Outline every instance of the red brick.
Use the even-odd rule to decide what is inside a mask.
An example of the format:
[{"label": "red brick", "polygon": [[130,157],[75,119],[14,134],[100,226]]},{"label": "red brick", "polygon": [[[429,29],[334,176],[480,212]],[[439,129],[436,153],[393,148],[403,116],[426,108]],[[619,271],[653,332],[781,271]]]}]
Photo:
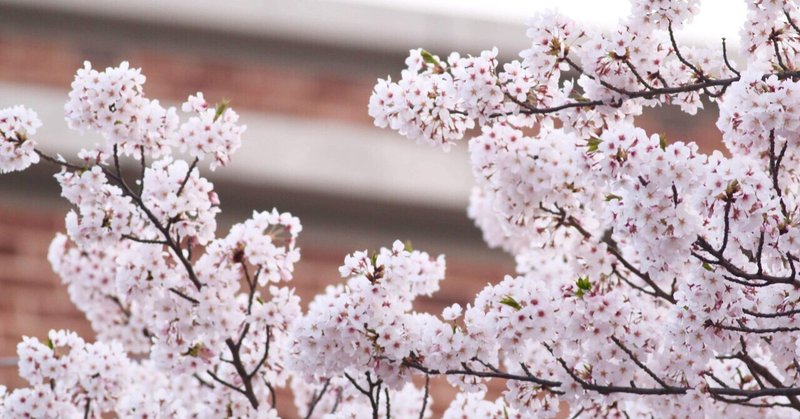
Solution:
[{"label": "red brick", "polygon": [[[125,50],[125,56],[134,66],[142,67],[148,78],[145,89],[149,95],[164,100],[181,101],[201,88],[210,100],[231,99],[239,109],[290,114],[318,118],[337,119],[366,124],[372,124],[364,109],[375,78],[332,76],[296,68],[287,69],[268,65],[258,61],[243,59],[220,62],[219,57],[166,52],[153,48],[128,46]],[[87,52],[83,46],[70,40],[56,40],[0,32],[0,80],[23,82],[61,87],[66,92],[76,70],[86,58]],[[109,63],[95,63],[95,67],[101,67]]]}]

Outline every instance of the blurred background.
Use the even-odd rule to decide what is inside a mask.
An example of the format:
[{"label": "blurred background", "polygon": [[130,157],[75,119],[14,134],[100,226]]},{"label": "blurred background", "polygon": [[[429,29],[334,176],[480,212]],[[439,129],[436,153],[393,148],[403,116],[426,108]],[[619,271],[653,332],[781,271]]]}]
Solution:
[{"label": "blurred background", "polygon": [[[490,2],[473,2],[435,2],[378,0],[322,1],[234,0],[230,1],[186,0],[105,1],[101,0],[0,0],[0,108],[22,103],[36,110],[45,125],[36,138],[45,150],[69,156],[97,140],[68,130],[63,119],[63,108],[75,70],[87,59],[98,69],[128,61],[146,75],[145,95],[178,106],[188,95],[202,90],[210,104],[228,98],[248,127],[242,146],[230,166],[209,174],[223,203],[219,235],[255,210],[277,209],[299,215],[305,228],[299,239],[302,255],[293,284],[306,302],[328,284],[340,281],[337,269],[346,253],[392,244],[393,239],[410,240],[416,248],[447,256],[447,279],[434,297],[420,302],[417,308],[437,312],[454,301],[466,305],[483,286],[514,272],[510,256],[487,249],[465,211],[472,182],[465,141],[448,154],[415,144],[390,131],[375,128],[367,113],[368,100],[376,78],[398,77],[409,48],[423,47],[442,56],[455,49],[466,55],[497,46],[505,62],[527,47],[524,22],[535,10],[554,2]],[[50,328],[71,328],[90,340],[93,334],[45,259],[47,247],[55,232],[62,231],[66,202],[60,198],[52,166],[41,164],[25,172],[0,176],[0,358],[13,357],[22,335],[45,336]],[[691,120],[672,110],[642,123],[653,132],[666,132],[670,139],[700,139],[715,143],[714,111]],[[601,15],[572,2],[574,12],[612,24],[627,11],[609,4]],[[0,384],[21,385],[14,366],[0,366]],[[434,393],[436,412],[447,406],[448,391],[439,385]],[[278,403],[291,405],[287,397]]]}]

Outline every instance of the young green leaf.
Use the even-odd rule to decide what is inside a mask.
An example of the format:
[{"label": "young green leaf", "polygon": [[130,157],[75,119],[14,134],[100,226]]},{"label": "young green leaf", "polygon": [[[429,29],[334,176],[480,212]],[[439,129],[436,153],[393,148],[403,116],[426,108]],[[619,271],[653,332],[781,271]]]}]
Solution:
[{"label": "young green leaf", "polygon": [[217,121],[224,113],[229,107],[230,101],[224,98],[221,102],[216,105],[215,114],[213,121]]},{"label": "young green leaf", "polygon": [[577,289],[575,295],[582,298],[585,293],[591,290],[592,286],[588,276],[582,276],[577,279],[576,283]]},{"label": "young green leaf", "polygon": [[518,311],[522,309],[522,307],[512,296],[508,295],[501,299],[500,304],[506,305],[513,308]]},{"label": "young green leaf", "polygon": [[602,142],[601,138],[593,137],[587,141],[587,152],[592,153],[598,151],[598,147]]},{"label": "young green leaf", "polygon": [[441,67],[441,65],[439,61],[432,54],[426,50],[422,49],[424,50],[419,51],[422,58],[425,63],[439,67]]}]

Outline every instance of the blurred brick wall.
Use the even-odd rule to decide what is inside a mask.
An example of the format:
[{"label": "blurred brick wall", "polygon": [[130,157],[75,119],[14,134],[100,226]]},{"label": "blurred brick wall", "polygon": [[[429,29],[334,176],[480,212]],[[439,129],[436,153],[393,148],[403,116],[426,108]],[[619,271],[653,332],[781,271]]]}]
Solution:
[{"label": "blurred brick wall", "polygon": [[134,45],[123,45],[109,54],[100,48],[88,48],[68,39],[63,40],[18,34],[3,34],[0,28],[0,80],[49,86],[63,89],[66,94],[76,71],[85,60],[90,60],[95,69],[118,65],[123,59],[129,61],[132,67],[141,67],[147,78],[145,89],[147,96],[164,100],[182,101],[200,89],[211,103],[228,98],[236,108],[259,112],[288,114],[313,118],[325,118],[359,123],[372,124],[367,112],[367,104],[375,79],[386,74],[373,75],[330,73],[318,70],[271,65],[255,60],[228,60],[215,56],[174,52]]},{"label": "blurred brick wall", "polygon": [[[63,226],[63,217],[45,212],[35,213],[0,206],[0,326],[0,358],[15,356],[15,348],[22,335],[44,337],[50,328],[68,328],[91,336],[87,323],[81,313],[77,311],[70,301],[66,290],[52,271],[46,259],[47,248],[57,228]],[[0,383],[13,386],[23,383],[16,375],[16,368],[5,366],[0,368]]]}]

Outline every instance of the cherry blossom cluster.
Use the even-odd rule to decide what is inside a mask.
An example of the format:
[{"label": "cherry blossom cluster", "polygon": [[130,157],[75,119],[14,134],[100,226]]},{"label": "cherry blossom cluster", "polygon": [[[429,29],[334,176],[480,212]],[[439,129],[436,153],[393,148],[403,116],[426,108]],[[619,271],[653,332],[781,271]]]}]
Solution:
[{"label": "cherry blossom cluster", "polygon": [[399,366],[390,361],[401,359],[411,353],[425,329],[419,327],[419,316],[412,312],[412,302],[419,295],[430,295],[437,290],[445,271],[444,256],[434,259],[424,252],[407,250],[402,242],[396,240],[391,249],[383,248],[371,257],[365,250],[348,255],[339,272],[348,279],[346,286],[329,286],[324,294],[317,296],[310,304],[308,313],[293,325],[293,357],[294,369],[311,379],[318,380],[347,373],[360,376],[370,372],[389,387],[400,390],[407,378]]},{"label": "cherry blossom cluster", "polygon": [[[464,410],[509,411],[526,416],[553,416],[566,404],[574,415],[684,417],[752,416],[791,417],[800,407],[798,274],[798,203],[797,94],[800,30],[797,5],[791,1],[749,1],[738,63],[729,56],[725,41],[711,48],[679,46],[675,34],[698,12],[701,2],[634,0],[630,15],[611,31],[597,31],[550,11],[529,21],[530,48],[519,53],[521,60],[501,64],[496,48],[466,59],[454,53],[445,60],[424,50],[412,50],[399,80],[379,80],[368,107],[377,127],[391,127],[408,138],[447,149],[469,134],[469,151],[476,183],[468,211],[490,246],[502,248],[516,257],[518,275],[486,287],[465,310],[449,308],[441,319],[453,325],[448,339],[466,339],[455,346],[424,347],[424,338],[408,357],[393,360],[418,374],[443,374],[464,392],[457,401]],[[669,138],[669,133],[648,133],[636,125],[644,109],[672,105],[691,116],[712,102],[719,111],[717,123],[725,148],[705,153],[693,142]],[[507,382],[500,404],[482,399],[489,379]],[[453,362],[443,362],[440,348]],[[425,324],[435,329],[437,320]]]},{"label": "cherry blossom cluster", "polygon": [[35,112],[22,106],[16,106],[11,108],[0,109],[0,173],[25,170],[29,165],[39,163],[39,155],[35,152],[36,143],[31,137],[42,124]]},{"label": "cherry blossom cluster", "polygon": [[[55,236],[47,257],[67,287],[72,301],[85,313],[99,340],[88,344],[71,332],[52,332],[46,343],[27,337],[19,347],[20,373],[32,387],[3,394],[2,417],[100,417],[112,413],[125,417],[275,417],[275,388],[285,386],[290,376],[287,359],[290,325],[301,315],[300,300],[287,284],[300,257],[297,239],[302,227],[298,218],[274,210],[254,213],[252,218],[233,227],[227,236],[218,237],[216,220],[220,204],[212,183],[201,176],[198,164],[208,154],[211,169],[227,164],[240,144],[245,127],[238,124],[238,115],[225,103],[210,108],[199,94],[190,97],[183,110],[195,114],[182,124],[175,108],[166,109],[144,95],[144,75],[127,64],[97,72],[87,63],[76,75],[66,108],[66,119],[71,129],[99,133],[104,142],[81,150],[75,162],[45,154],[30,137],[40,124],[33,112],[21,107],[2,111],[3,171],[21,170],[41,158],[62,168],[55,176],[67,201],[74,207],[65,217],[66,233]],[[172,155],[172,150],[185,150],[194,160],[190,163]],[[129,173],[123,159],[140,168]]]},{"label": "cherry blossom cluster", "polygon": [[62,188],[62,196],[68,200],[75,208],[69,212],[66,218],[67,231],[71,239],[79,243],[86,244],[98,241],[104,243],[116,242],[124,235],[130,233],[132,229],[130,221],[135,209],[130,197],[125,196],[121,188],[110,183],[107,175],[100,166],[95,166],[88,170],[82,171],[63,171],[57,174],[56,178]]},{"label": "cherry blossom cluster", "polygon": [[100,245],[79,247],[74,245],[65,234],[57,234],[48,251],[48,258],[54,271],[66,286],[71,300],[84,314],[101,342],[109,342],[116,341],[122,343],[127,351],[133,353],[145,353],[149,350],[151,342],[142,331],[146,328],[144,315],[137,301],[124,305],[120,299],[117,282],[117,265],[120,252],[131,246],[115,246],[111,247]]},{"label": "cherry blossom cluster", "polygon": [[178,124],[178,117],[175,108],[164,109],[157,100],[150,100],[144,96],[143,87],[146,79],[139,69],[130,68],[128,63],[124,62],[118,67],[96,71],[87,60],[82,68],[77,71],[65,109],[68,126],[80,132],[96,132],[102,135],[106,142],[99,150],[110,153],[110,146],[118,145],[122,153],[137,154],[137,149],[148,151],[154,158],[168,152],[169,142],[174,141],[173,137]]},{"label": "cherry blossom cluster", "polygon": [[[351,279],[348,290],[326,296],[350,305],[354,316],[366,320],[381,309],[386,317],[368,327],[371,331],[352,346],[341,339],[335,326],[328,332],[342,351],[336,357],[314,331],[323,327],[318,317],[336,315],[319,302],[304,316],[295,290],[288,286],[301,253],[296,243],[302,228],[299,218],[277,210],[253,212],[252,217],[231,227],[225,236],[216,232],[220,204],[212,183],[201,175],[199,162],[210,155],[210,169],[227,164],[240,144],[244,127],[226,103],[209,107],[201,93],[191,96],[181,109],[194,115],[182,124],[175,109],[166,109],[144,95],[144,75],[127,64],[97,72],[87,63],[77,74],[66,107],[66,121],[74,130],[98,132],[104,141],[81,150],[74,162],[44,153],[30,136],[40,124],[32,112],[20,107],[5,111],[3,144],[16,153],[3,162],[3,171],[20,170],[41,159],[61,167],[55,177],[72,208],[65,217],[66,234],[58,234],[52,242],[47,257],[78,308],[84,312],[99,340],[89,344],[72,332],[53,330],[45,342],[27,336],[19,346],[20,374],[31,386],[0,393],[0,417],[248,417],[277,418],[276,389],[292,385],[297,411],[312,417],[356,417],[385,405],[381,415],[403,417],[432,416],[432,400],[426,387],[417,386],[389,373],[399,370],[387,361],[384,368],[363,368],[372,355],[359,352],[382,344],[387,352],[373,354],[399,360],[411,349],[405,345],[410,336],[394,333],[401,322],[409,322],[409,332],[419,333],[411,305],[416,296],[433,294],[444,275],[444,259],[408,249],[400,242],[371,256],[365,251],[348,256],[340,273]],[[172,151],[186,151],[193,160],[187,163]],[[359,377],[352,382],[347,378],[351,372]],[[314,365],[328,360],[336,365]],[[314,356],[312,347],[323,348]]]},{"label": "cherry blossom cluster", "polygon": [[14,390],[5,399],[5,403],[0,408],[4,417],[37,417],[41,418],[80,417],[85,411],[93,416],[113,410],[114,406],[125,390],[129,380],[130,361],[119,343],[113,342],[109,344],[101,342],[89,344],[85,342],[74,333],[63,331],[50,331],[46,342],[42,342],[35,338],[25,338],[18,346],[19,366],[20,376],[29,383],[32,387]]},{"label": "cherry blossom cluster", "polygon": [[170,226],[170,235],[183,238],[202,245],[206,244],[214,238],[216,227],[216,215],[219,211],[219,201],[211,183],[199,175],[199,170],[182,160],[173,160],[168,157],[152,163],[143,173],[141,200],[160,224]]},{"label": "cherry blossom cluster", "polygon": [[254,413],[247,404],[229,400],[202,386],[194,377],[169,375],[149,361],[135,362],[128,357],[123,346],[116,341],[109,344],[101,342],[87,343],[72,332],[51,331],[45,343],[35,338],[25,338],[18,346],[20,375],[30,383],[31,387],[17,389],[5,394],[0,409],[3,417],[15,418],[20,417],[52,418],[75,417],[103,417],[111,413],[124,417],[220,417],[228,414],[256,416],[262,418],[277,418],[275,410],[264,406]]},{"label": "cherry blossom cluster", "polygon": [[230,162],[231,156],[241,145],[241,136],[247,128],[237,124],[239,118],[237,113],[228,108],[228,104],[224,102],[211,109],[204,99],[203,94],[199,92],[194,96],[190,96],[187,102],[182,105],[183,112],[191,112],[196,114],[180,127],[176,141],[181,151],[186,151],[193,157],[202,158],[206,155],[212,156],[213,160],[210,164],[210,169],[214,170],[217,166],[223,166]]},{"label": "cherry blossom cluster", "polygon": [[83,132],[97,132],[106,142],[96,146],[93,151],[85,154],[84,158],[103,160],[111,156],[114,146],[123,155],[162,157],[170,154],[172,147],[187,152],[194,158],[203,159],[206,155],[212,158],[210,169],[226,165],[230,160],[230,156],[241,146],[241,136],[247,128],[238,124],[238,114],[224,102],[214,107],[209,106],[201,93],[190,96],[182,106],[182,111],[194,114],[181,124],[176,108],[165,108],[156,100],[151,100],[144,95],[144,86],[146,79],[139,69],[132,68],[124,61],[120,66],[99,71],[92,68],[90,62],[85,62],[84,67],[77,72],[65,108],[67,122],[70,128]]}]

